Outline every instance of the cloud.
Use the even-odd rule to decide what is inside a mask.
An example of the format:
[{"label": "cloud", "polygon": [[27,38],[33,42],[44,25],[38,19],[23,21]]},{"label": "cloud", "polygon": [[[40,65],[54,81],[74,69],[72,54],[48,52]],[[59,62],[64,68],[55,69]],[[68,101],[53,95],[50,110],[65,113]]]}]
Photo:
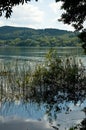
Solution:
[{"label": "cloud", "polygon": [[[31,25],[31,23],[34,24],[32,23],[36,24],[34,23],[38,24],[43,21],[44,14],[43,11],[39,10],[39,8],[33,5],[29,4],[25,4],[25,5],[19,7],[21,8],[18,7],[14,9],[14,15],[13,16],[15,20],[15,22],[26,25],[30,23]],[[21,12],[22,10],[22,14]]]},{"label": "cloud", "polygon": [[4,17],[0,24],[1,25],[5,24],[8,25],[8,24],[12,26],[24,26],[29,27],[29,25],[32,25],[30,24],[35,25],[36,25],[42,22],[44,17],[44,12],[42,11],[36,6],[29,3],[28,4],[20,5],[13,8],[13,13],[10,19],[6,20]]},{"label": "cloud", "polygon": [[3,26],[4,23],[2,22],[4,21],[0,21],[0,26]]},{"label": "cloud", "polygon": [[[44,16],[43,11],[39,10],[39,8],[33,5],[29,4],[23,4],[25,5],[15,8],[14,15],[17,17],[23,19],[21,20],[26,20],[26,19],[36,22],[41,22],[43,19],[43,14]],[[22,10],[22,14],[21,12]]]},{"label": "cloud", "polygon": [[74,31],[74,28],[70,25],[64,24],[63,22],[59,22],[58,19],[60,19],[62,14],[64,11],[65,10],[61,9],[62,2],[56,2],[58,3],[52,2],[49,4],[49,6],[52,12],[53,16],[53,17],[51,21],[52,25],[54,25],[54,27],[59,29],[68,30]]},{"label": "cloud", "polygon": [[[58,14],[62,14],[63,10],[61,10],[61,8],[62,2],[56,2],[58,3],[53,2],[49,4],[49,6],[54,13],[57,14],[58,13]],[[59,13],[57,12],[59,11]]]}]

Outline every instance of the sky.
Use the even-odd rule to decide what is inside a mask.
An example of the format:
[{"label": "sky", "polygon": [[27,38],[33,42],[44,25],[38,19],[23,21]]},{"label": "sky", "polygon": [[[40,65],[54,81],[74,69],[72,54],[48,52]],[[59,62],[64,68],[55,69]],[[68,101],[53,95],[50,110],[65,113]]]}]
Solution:
[{"label": "sky", "polygon": [[8,26],[25,27],[37,29],[54,28],[58,29],[67,30],[73,31],[75,29],[72,26],[68,25],[58,21],[58,20],[60,17],[63,11],[61,10],[60,9],[62,3],[60,2],[56,3],[55,0],[40,0],[37,2],[34,1],[36,0],[31,0],[33,1],[26,3],[28,4],[21,5],[21,4],[17,6],[13,7],[13,12],[11,16],[11,18],[7,19],[3,16],[4,17],[0,17],[0,26]]}]

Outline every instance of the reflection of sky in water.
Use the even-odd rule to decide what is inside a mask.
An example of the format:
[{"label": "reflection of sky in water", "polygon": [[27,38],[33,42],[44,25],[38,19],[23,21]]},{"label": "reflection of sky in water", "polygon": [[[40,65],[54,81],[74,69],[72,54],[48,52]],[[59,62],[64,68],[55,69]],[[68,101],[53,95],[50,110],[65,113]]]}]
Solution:
[{"label": "reflection of sky in water", "polygon": [[10,102],[12,103],[7,102],[3,104],[2,103],[2,107],[0,113],[0,114],[6,117],[7,116],[14,116],[15,115],[21,117],[32,119],[38,119],[43,118],[43,116],[45,112],[44,104],[43,106],[42,104],[39,108],[37,104],[31,103],[26,103],[28,104],[23,103],[19,102],[21,103],[15,102]]},{"label": "reflection of sky in water", "polygon": [[53,130],[48,124],[47,122],[43,121],[38,121],[28,120],[16,117],[6,118],[0,117],[0,120],[2,119],[2,121],[0,121],[0,125],[0,130]]},{"label": "reflection of sky in water", "polygon": [[[56,124],[61,124],[61,126],[60,126],[60,130],[65,130],[65,128],[69,128],[77,125],[76,124],[79,124],[83,120],[83,118],[85,118],[85,115],[84,112],[81,111],[72,111],[72,112],[70,112],[69,114],[62,113],[58,114],[58,120],[57,121],[54,121],[54,125],[56,125]],[[63,129],[64,128],[64,129]]]},{"label": "reflection of sky in water", "polygon": [[[17,101],[15,102],[7,103],[9,102],[2,104],[2,105],[0,109],[0,116],[1,114],[0,121],[1,119],[0,123],[2,121],[4,121],[5,124],[7,121],[11,123],[20,122],[26,123],[26,121],[33,123],[33,125],[37,125],[35,127],[41,128],[40,127],[40,122],[41,122],[41,125],[47,124],[47,122],[49,126],[48,120],[48,116],[44,113],[46,112],[45,105],[41,104],[40,108],[38,105],[39,104],[34,103],[30,103],[24,104],[26,103],[18,102]],[[60,130],[64,130],[65,127],[70,127],[75,124],[79,123],[85,116],[84,112],[79,110],[86,106],[86,100],[84,103],[80,105],[79,101],[78,104],[75,106],[74,107],[73,103],[66,104],[71,107],[69,108],[72,110],[74,110],[67,113],[64,111],[63,110],[60,114],[58,111],[57,115],[57,119],[56,120],[52,119],[53,121],[51,125],[57,126],[58,128],[58,124],[60,129]],[[39,123],[35,124],[34,123],[35,120],[35,123],[38,122],[39,122]],[[51,129],[46,129],[45,127],[45,130],[49,130]],[[43,129],[44,127],[45,126],[41,126]],[[37,130],[35,129],[29,129],[32,130]],[[62,105],[65,106],[65,103]],[[52,113],[54,112],[53,110]],[[4,130],[6,129],[1,129]],[[39,128],[38,130],[40,130]]]}]

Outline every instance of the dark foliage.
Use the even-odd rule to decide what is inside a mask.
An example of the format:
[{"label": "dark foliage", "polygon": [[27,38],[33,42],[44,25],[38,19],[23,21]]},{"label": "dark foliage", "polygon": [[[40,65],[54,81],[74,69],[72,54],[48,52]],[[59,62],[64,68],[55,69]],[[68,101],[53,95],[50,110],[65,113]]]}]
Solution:
[{"label": "dark foliage", "polygon": [[61,9],[62,7],[65,11],[66,9],[66,12],[62,14],[61,21],[65,22],[63,23],[71,24],[72,22],[72,24],[75,28],[76,29],[81,30],[83,27],[83,23],[86,19],[86,0],[55,0],[58,1],[62,1],[63,3]]},{"label": "dark foliage", "polygon": [[[0,0],[0,16],[4,15],[2,14],[5,13],[5,17],[8,18],[11,16],[13,6],[26,3],[29,1],[32,1],[30,0]],[[36,1],[38,0],[34,0]]]},{"label": "dark foliage", "polygon": [[81,122],[81,126],[80,130],[86,130],[86,118]]},{"label": "dark foliage", "polygon": [[61,3],[63,3],[61,8],[65,10],[65,13],[64,11],[61,17],[60,21],[62,21],[66,24],[72,24],[73,27],[77,30],[82,30],[81,35],[79,36],[82,41],[83,42],[84,42],[83,46],[82,46],[86,52],[86,31],[83,25],[84,21],[86,21],[86,0],[56,0],[56,2],[61,1],[63,2]]},{"label": "dark foliage", "polygon": [[84,29],[83,32],[78,35],[78,36],[82,41],[84,44],[83,43],[83,47],[84,49],[86,54],[86,29]]}]

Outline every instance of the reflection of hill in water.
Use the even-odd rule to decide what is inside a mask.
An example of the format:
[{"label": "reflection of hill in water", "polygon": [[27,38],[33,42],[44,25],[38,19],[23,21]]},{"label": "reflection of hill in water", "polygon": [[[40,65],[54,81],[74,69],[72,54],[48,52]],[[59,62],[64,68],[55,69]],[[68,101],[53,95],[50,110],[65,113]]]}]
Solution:
[{"label": "reflection of hill in water", "polygon": [[34,57],[41,57],[45,56],[48,51],[52,48],[52,49],[57,50],[57,54],[60,56],[63,56],[66,55],[64,56],[68,55],[66,56],[71,55],[80,55],[78,56],[83,55],[83,49],[79,47],[38,47],[40,48],[35,47],[31,48],[33,47],[0,47],[0,55],[5,56],[19,56]]}]

